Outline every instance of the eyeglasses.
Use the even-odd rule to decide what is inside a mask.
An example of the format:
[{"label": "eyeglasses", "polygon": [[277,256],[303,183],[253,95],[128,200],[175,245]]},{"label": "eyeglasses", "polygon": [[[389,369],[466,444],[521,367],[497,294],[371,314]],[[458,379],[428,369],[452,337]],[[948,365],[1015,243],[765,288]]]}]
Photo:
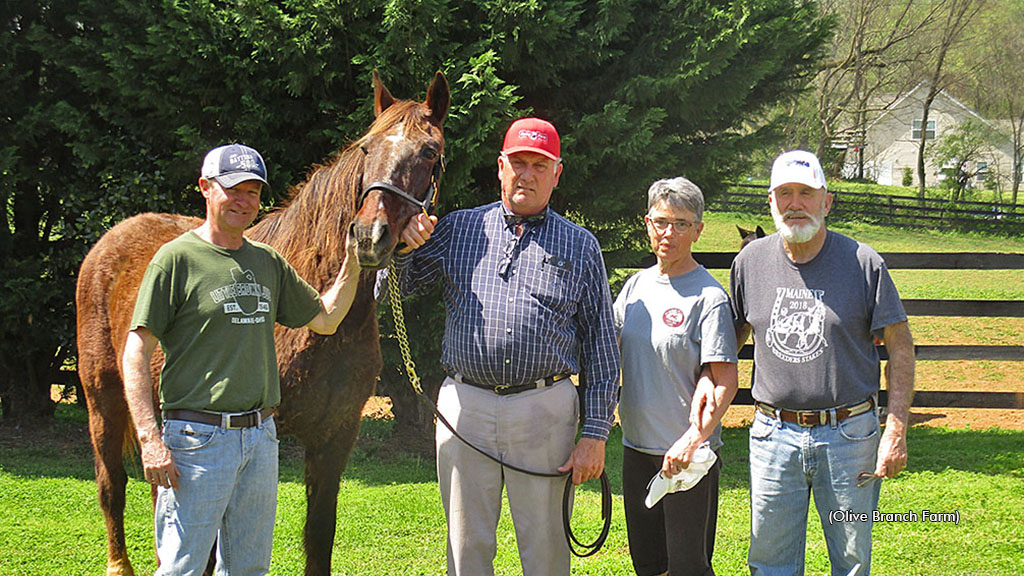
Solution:
[{"label": "eyeglasses", "polygon": [[645,216],[645,220],[654,227],[655,230],[659,233],[664,233],[668,231],[671,226],[676,233],[685,233],[695,224],[685,220],[670,220],[663,218],[653,218],[649,216]]}]

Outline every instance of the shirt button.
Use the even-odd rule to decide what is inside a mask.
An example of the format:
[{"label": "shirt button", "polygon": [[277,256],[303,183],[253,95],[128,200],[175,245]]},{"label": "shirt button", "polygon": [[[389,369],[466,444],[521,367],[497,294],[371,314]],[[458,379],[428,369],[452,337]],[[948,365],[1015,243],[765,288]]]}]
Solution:
[{"label": "shirt button", "polygon": [[506,359],[505,363],[510,365],[511,359]]},{"label": "shirt button", "polygon": [[508,301],[511,302],[515,301],[514,300],[514,297],[509,297]]},{"label": "shirt button", "polygon": [[512,329],[507,327],[506,332],[510,334],[512,333]]}]

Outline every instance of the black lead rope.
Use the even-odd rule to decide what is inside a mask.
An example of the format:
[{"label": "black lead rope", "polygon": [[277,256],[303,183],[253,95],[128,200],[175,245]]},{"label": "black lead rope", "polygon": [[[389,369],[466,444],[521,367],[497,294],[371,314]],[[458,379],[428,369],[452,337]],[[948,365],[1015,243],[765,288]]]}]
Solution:
[{"label": "black lead rope", "polygon": [[[606,472],[602,471],[600,478],[602,487],[602,514],[603,524],[602,531],[594,542],[590,544],[583,543],[578,540],[571,529],[571,515],[570,504],[574,489],[571,472],[565,474],[556,472],[552,473],[528,470],[512,464],[507,463],[476,446],[460,435],[425,394],[417,390],[417,394],[431,409],[434,414],[448,429],[456,438],[474,450],[505,468],[531,476],[555,478],[567,475],[563,497],[562,517],[566,541],[572,554],[581,558],[593,555],[602,547],[610,531],[612,511],[612,499],[609,481]],[[582,550],[577,552],[577,546]]]}]

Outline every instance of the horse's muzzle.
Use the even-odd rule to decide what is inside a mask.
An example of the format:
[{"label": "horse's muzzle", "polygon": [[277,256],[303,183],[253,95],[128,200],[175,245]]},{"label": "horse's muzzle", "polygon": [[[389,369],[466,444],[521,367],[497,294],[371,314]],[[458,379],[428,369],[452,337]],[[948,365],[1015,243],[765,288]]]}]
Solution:
[{"label": "horse's muzzle", "polygon": [[386,220],[375,220],[371,226],[367,226],[354,222],[350,229],[350,234],[354,234],[357,244],[356,254],[361,268],[368,270],[378,270],[388,266],[397,241],[391,232]]}]

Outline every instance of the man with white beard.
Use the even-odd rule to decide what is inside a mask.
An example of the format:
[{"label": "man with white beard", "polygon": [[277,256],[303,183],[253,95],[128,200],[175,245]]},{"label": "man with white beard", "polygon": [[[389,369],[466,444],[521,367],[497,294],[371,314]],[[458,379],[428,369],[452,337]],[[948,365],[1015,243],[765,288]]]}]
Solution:
[{"label": "man with white beard", "polygon": [[[825,228],[825,219],[833,204],[819,160],[807,151],[789,151],[776,158],[771,175],[769,203],[779,233],[752,242],[735,259],[731,273],[731,289],[737,336],[741,346],[753,331],[755,372],[752,395],[756,403],[755,419],[750,429],[751,535],[748,563],[752,575],[791,575],[803,573],[809,495],[813,493],[826,541],[833,575],[868,575],[870,570],[872,512],[877,508],[881,479],[896,476],[907,464],[906,432],[914,381],[914,348],[904,309],[882,258],[868,246]],[[879,424],[877,394],[880,387],[880,362],[872,336],[882,338],[888,351],[888,414],[883,434]],[[854,521],[833,521],[837,513],[849,518]],[[713,402],[705,386],[702,402]]]}]

